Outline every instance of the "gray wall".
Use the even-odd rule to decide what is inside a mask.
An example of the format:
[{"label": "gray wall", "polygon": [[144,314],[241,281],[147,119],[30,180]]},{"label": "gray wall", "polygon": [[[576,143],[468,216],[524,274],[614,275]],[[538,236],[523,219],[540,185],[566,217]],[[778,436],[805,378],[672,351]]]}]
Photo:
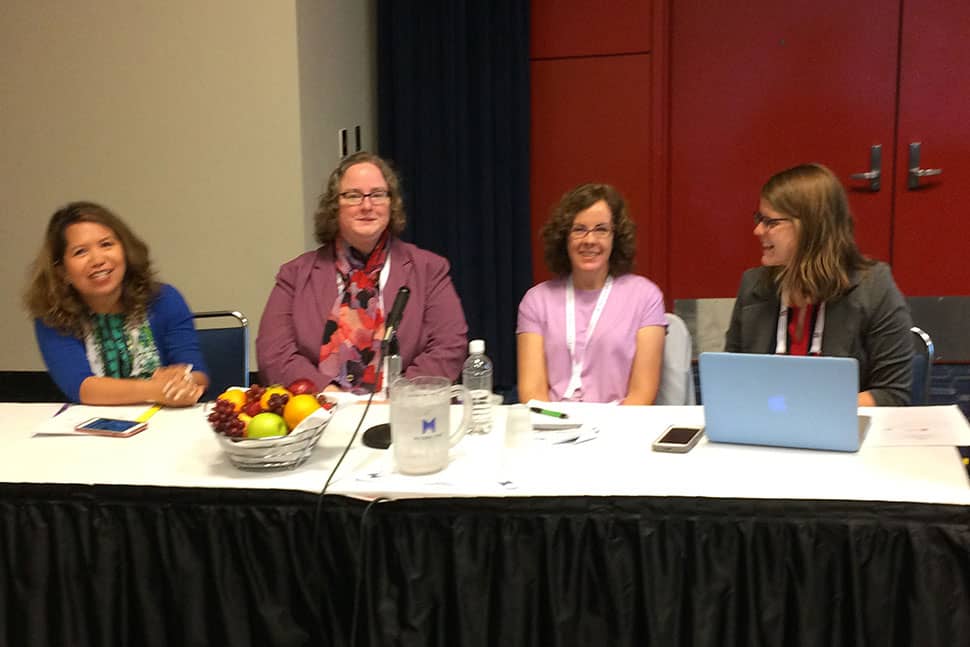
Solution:
[{"label": "gray wall", "polygon": [[310,218],[325,175],[338,161],[337,129],[362,125],[365,149],[376,143],[376,25],[374,0],[2,0],[0,18],[0,271],[6,278],[0,285],[0,370],[36,370],[44,367],[20,299],[29,267],[51,212],[68,201],[85,199],[101,202],[115,210],[150,245],[159,277],[181,289],[193,310],[241,309],[256,327],[279,264],[314,246]]}]

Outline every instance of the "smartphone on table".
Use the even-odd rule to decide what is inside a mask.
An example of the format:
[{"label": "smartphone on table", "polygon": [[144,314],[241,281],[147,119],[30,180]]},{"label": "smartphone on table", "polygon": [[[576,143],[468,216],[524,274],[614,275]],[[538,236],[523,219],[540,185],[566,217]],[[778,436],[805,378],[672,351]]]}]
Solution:
[{"label": "smartphone on table", "polygon": [[95,417],[78,424],[74,431],[95,435],[119,437],[130,437],[142,431],[147,428],[147,422],[100,417]]},{"label": "smartphone on table", "polygon": [[685,453],[689,451],[697,444],[704,432],[704,427],[699,427],[681,426],[671,425],[665,431],[652,445],[652,449],[655,451],[679,453]]}]

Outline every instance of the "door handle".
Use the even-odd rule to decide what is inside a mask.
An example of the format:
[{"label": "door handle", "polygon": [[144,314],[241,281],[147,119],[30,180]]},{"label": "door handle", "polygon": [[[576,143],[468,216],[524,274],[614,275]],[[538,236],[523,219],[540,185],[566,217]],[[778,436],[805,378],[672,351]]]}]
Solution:
[{"label": "door handle", "polygon": [[921,177],[937,176],[942,174],[943,168],[928,169],[920,168],[921,142],[914,142],[909,144],[908,182],[907,183],[909,190],[914,190],[921,187],[919,181]]},{"label": "door handle", "polygon": [[850,178],[854,180],[864,180],[869,182],[869,190],[873,192],[878,192],[881,187],[881,169],[882,149],[882,145],[873,145],[870,149],[870,170],[863,172],[851,174]]}]

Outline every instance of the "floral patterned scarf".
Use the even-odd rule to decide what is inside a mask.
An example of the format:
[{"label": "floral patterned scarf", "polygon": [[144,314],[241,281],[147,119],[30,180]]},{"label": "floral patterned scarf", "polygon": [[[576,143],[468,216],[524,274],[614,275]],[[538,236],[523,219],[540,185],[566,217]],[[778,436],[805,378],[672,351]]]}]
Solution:
[{"label": "floral patterned scarf", "polygon": [[160,365],[160,356],[150,327],[144,318],[139,322],[129,322],[124,314],[92,314],[88,332],[85,337],[86,354],[93,373],[98,376],[120,378],[149,378]]},{"label": "floral patterned scarf", "polygon": [[386,230],[370,254],[365,257],[339,236],[335,242],[335,267],[344,288],[339,293],[325,325],[318,366],[324,374],[335,374],[334,383],[341,388],[359,394],[380,390],[377,367],[381,342],[384,332],[384,314],[381,307],[380,292],[380,273],[386,260],[389,235]]}]

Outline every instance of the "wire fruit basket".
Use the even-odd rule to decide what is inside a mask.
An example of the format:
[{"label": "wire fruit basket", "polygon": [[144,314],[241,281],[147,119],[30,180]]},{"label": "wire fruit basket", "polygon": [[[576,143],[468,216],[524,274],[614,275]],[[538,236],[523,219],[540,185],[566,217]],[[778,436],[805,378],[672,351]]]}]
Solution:
[{"label": "wire fruit basket", "polygon": [[241,470],[256,471],[294,469],[305,463],[315,447],[332,417],[332,411],[322,408],[312,413],[287,435],[267,438],[232,438],[216,432],[219,443],[234,466]]}]

